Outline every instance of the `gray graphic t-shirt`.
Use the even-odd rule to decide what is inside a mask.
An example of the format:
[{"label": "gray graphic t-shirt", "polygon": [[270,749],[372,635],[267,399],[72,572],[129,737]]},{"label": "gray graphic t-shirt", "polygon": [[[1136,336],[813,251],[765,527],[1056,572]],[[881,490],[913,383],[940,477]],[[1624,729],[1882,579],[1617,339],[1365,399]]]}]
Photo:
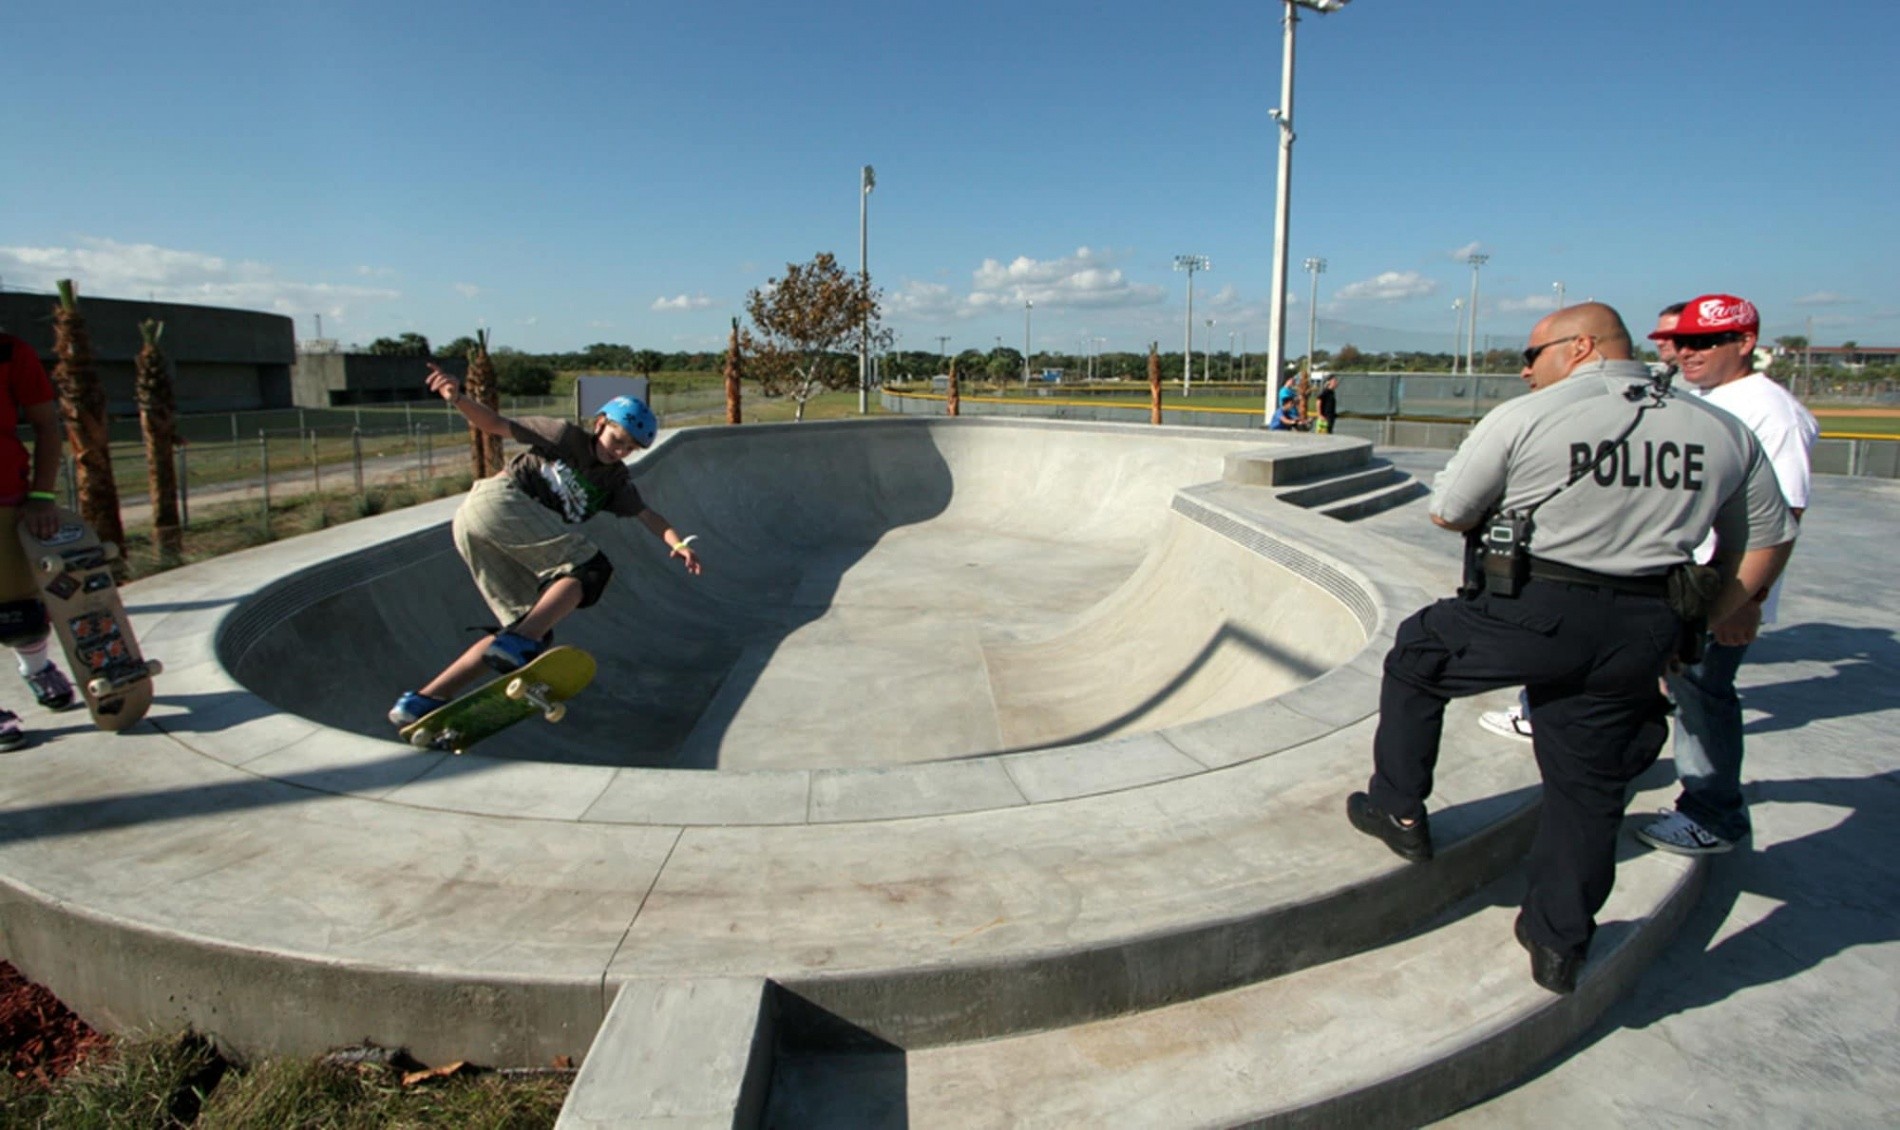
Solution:
[{"label": "gray graphic t-shirt", "polygon": [[646,508],[623,463],[599,461],[592,432],[571,422],[545,417],[524,417],[512,421],[513,438],[529,448],[512,458],[502,472],[521,490],[571,523],[581,523],[602,510],[624,517],[634,516]]}]

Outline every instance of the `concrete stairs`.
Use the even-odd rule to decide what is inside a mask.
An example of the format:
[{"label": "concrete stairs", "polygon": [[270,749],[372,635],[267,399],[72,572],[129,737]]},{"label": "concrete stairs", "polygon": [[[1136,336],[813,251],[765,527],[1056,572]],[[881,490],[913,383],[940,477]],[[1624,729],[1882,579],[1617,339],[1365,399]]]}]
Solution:
[{"label": "concrete stairs", "polygon": [[[1508,1087],[1584,1033],[1646,966],[1692,904],[1702,872],[1690,862],[1627,845],[1614,894],[1576,995],[1559,998],[1535,986],[1510,929],[1522,888],[1521,860],[1537,815],[1536,771],[1527,747],[1480,731],[1475,714],[1507,700],[1508,694],[1451,704],[1434,821],[1438,858],[1411,866],[1346,826],[1342,797],[1363,779],[1364,765],[1338,756],[1342,744],[1370,743],[1372,720],[1270,758],[1281,785],[1257,815],[1269,856],[1329,876],[1319,888],[1290,887],[1273,904],[1222,908],[1118,938],[1016,957],[990,970],[943,965],[856,976],[850,989],[797,976],[733,983],[627,982],[595,1046],[570,1102],[562,1126],[954,1127],[1420,1125]],[[815,1004],[814,999],[881,1000],[912,1017],[874,1034]],[[968,985],[954,1025],[935,1025],[917,1014],[918,981]],[[1254,844],[1236,861],[1237,880],[1262,860]],[[690,1000],[720,1003],[689,1019],[678,1015]],[[718,1047],[676,1033],[724,1033]]]},{"label": "concrete stairs", "polygon": [[1293,443],[1239,453],[1227,458],[1223,476],[1225,482],[1271,488],[1279,500],[1342,521],[1354,521],[1403,505],[1429,493],[1430,488],[1390,462],[1374,457],[1370,444],[1341,437],[1314,437],[1307,443]]}]

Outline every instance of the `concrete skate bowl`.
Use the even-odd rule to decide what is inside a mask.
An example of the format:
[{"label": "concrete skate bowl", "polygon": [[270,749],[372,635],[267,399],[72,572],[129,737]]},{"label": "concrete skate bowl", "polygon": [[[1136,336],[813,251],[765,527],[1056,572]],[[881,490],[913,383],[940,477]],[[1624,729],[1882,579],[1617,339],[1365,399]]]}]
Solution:
[{"label": "concrete skate bowl", "polygon": [[[615,766],[717,769],[821,769],[964,758],[1089,742],[1209,718],[1281,695],[1360,653],[1374,627],[1365,596],[1343,573],[1252,545],[1177,496],[1182,488],[1221,480],[1226,459],[1263,441],[1173,428],[904,419],[687,431],[672,435],[633,465],[641,494],[682,532],[697,534],[707,569],[691,579],[638,522],[597,518],[585,528],[617,566],[606,597],[561,626],[557,638],[595,653],[601,674],[560,725],[527,722],[482,747],[492,757]],[[417,687],[492,621],[454,550],[446,521],[427,529],[296,573],[259,591],[235,610],[218,636],[219,657],[240,682],[277,708],[366,736],[389,737],[383,714],[399,689]]]}]

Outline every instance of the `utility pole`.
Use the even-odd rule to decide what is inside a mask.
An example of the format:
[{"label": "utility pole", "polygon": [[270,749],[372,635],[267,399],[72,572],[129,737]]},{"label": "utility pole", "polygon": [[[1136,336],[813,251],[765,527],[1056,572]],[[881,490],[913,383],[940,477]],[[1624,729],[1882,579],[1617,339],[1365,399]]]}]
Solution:
[{"label": "utility pole", "polygon": [[1210,269],[1211,263],[1206,256],[1195,254],[1176,254],[1174,261],[1174,270],[1187,272],[1188,278],[1186,319],[1184,325],[1184,354],[1183,397],[1190,395],[1191,375],[1193,304],[1193,277],[1196,272]]},{"label": "utility pole", "polygon": [[1470,321],[1470,333],[1467,343],[1467,358],[1466,371],[1467,375],[1475,375],[1474,355],[1476,348],[1479,286],[1479,271],[1489,258],[1489,254],[1474,252],[1466,257],[1472,268],[1472,286],[1469,309]]}]

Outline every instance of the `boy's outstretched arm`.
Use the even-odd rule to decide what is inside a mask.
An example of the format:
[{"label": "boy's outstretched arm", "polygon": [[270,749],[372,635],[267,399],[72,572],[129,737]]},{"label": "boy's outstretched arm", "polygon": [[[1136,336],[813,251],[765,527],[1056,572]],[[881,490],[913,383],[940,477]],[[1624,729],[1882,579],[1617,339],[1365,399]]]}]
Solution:
[{"label": "boy's outstretched arm", "polygon": [[672,556],[681,557],[688,574],[697,575],[702,572],[702,565],[698,553],[690,547],[691,538],[681,536],[659,512],[649,508],[641,511],[637,518],[668,546]]},{"label": "boy's outstretched arm", "polygon": [[462,414],[474,428],[481,432],[506,438],[513,436],[512,421],[463,393],[460,380],[443,371],[435,362],[430,362],[427,383],[429,388]]}]

